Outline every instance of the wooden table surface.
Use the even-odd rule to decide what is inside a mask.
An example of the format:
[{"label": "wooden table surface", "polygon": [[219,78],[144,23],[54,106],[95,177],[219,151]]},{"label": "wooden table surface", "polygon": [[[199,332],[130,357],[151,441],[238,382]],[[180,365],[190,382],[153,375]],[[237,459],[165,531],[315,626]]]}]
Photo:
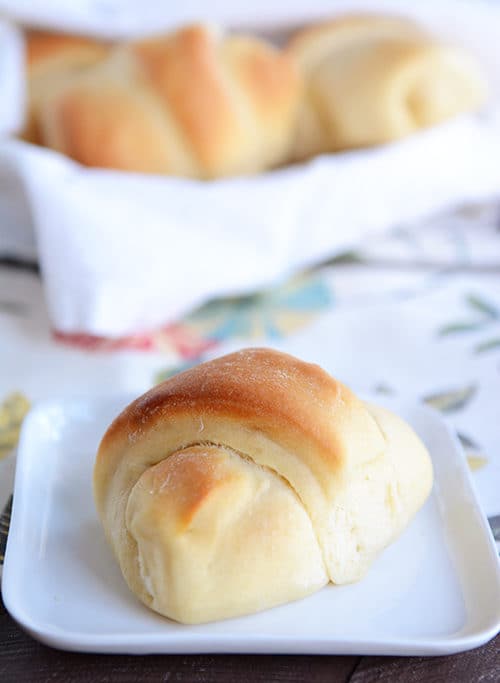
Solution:
[{"label": "wooden table surface", "polygon": [[367,683],[371,682],[410,683],[442,683],[447,680],[456,683],[500,683],[500,635],[481,648],[452,656],[427,658],[332,656],[170,655],[134,656],[77,654],[59,651],[43,646],[24,633],[11,618],[0,599],[0,683],[43,683],[56,681],[90,683],[109,683],[116,681],[128,683],[190,681],[201,683],[274,683],[297,683],[302,680],[311,683]]}]

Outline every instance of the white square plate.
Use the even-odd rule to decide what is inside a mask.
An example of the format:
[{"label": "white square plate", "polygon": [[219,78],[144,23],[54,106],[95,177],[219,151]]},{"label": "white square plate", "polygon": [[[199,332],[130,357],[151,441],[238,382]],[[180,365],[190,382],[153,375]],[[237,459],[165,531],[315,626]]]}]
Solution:
[{"label": "white square plate", "polygon": [[365,579],[358,583],[341,587],[330,585],[309,598],[251,616],[198,626],[179,625],[155,614],[139,603],[127,588],[103,536],[93,504],[91,482],[94,455],[101,436],[109,422],[129,400],[122,398],[45,402],[38,405],[25,420],[19,449],[13,511],[3,576],[3,598],[10,613],[31,635],[52,646],[79,651],[138,653],[176,653],[219,652],[424,655],[450,653],[476,647],[493,637],[500,627],[500,571],[496,551],[486,521],[478,505],[460,446],[439,416],[429,408],[398,401],[382,402],[409,421],[425,442],[431,454],[436,472],[433,493],[406,532],[380,556]]}]

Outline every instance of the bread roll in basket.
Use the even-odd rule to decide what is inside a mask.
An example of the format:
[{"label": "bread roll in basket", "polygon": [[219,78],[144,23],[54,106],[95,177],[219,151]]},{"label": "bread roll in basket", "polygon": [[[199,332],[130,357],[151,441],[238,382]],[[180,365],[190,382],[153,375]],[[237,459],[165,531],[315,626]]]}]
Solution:
[{"label": "bread roll in basket", "polygon": [[117,45],[94,67],[47,88],[44,100],[37,109],[44,144],[86,165],[149,173],[167,174],[204,179],[256,172],[280,163],[289,157],[301,90],[301,81],[296,66],[289,56],[266,42],[250,36],[226,35],[215,27],[193,24],[170,34]]},{"label": "bread roll in basket", "polygon": [[418,24],[405,17],[381,15],[350,15],[309,27],[297,33],[288,44],[287,51],[299,66],[305,81],[305,95],[302,101],[295,139],[294,156],[299,159],[321,153],[374,145],[399,139],[423,128],[435,125],[458,114],[478,109],[486,98],[486,85],[479,66],[469,54],[457,47],[449,45],[428,33]]},{"label": "bread roll in basket", "polygon": [[133,402],[111,424],[101,442],[94,469],[95,500],[104,529],[129,588],[151,609],[183,623],[198,623],[252,613],[307,596],[330,582],[338,584],[360,580],[381,550],[397,537],[426,499],[432,486],[432,465],[426,449],[409,426],[388,410],[366,403],[316,365],[309,364],[288,355],[268,349],[247,349],[202,364],[163,382]]}]

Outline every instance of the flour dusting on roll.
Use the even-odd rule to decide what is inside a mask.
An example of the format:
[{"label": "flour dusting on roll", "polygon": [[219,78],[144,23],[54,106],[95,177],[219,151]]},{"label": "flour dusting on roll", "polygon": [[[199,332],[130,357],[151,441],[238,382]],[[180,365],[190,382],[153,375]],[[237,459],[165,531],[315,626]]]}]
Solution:
[{"label": "flour dusting on roll", "polygon": [[383,408],[366,404],[319,367],[270,349],[247,349],[199,365],[160,384],[133,402],[115,419],[102,439],[94,469],[95,500],[103,526],[129,587],[149,608],[183,623],[198,623],[248,614],[307,596],[328,584],[360,580],[380,551],[398,536],[425,501],[432,487],[432,464],[424,445],[404,421]]}]

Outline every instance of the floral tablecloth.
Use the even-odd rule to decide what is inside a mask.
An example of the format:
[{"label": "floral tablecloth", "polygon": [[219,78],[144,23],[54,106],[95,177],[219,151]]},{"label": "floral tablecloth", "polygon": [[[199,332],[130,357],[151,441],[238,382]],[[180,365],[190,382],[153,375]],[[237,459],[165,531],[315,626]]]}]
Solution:
[{"label": "floral tablecloth", "polygon": [[[142,392],[158,381],[200,360],[246,345],[271,345],[319,363],[357,390],[404,394],[426,402],[440,410],[460,436],[485,513],[494,518],[500,511],[500,202],[493,201],[480,206],[468,206],[414,225],[400,226],[389,234],[267,291],[240,298],[212,301],[176,323],[148,334],[112,340],[80,335],[58,335],[51,330],[45,307],[41,281],[35,270],[0,262],[0,510],[11,495],[18,430],[29,404],[46,397]],[[8,514],[0,523],[4,533],[8,527]]]}]

